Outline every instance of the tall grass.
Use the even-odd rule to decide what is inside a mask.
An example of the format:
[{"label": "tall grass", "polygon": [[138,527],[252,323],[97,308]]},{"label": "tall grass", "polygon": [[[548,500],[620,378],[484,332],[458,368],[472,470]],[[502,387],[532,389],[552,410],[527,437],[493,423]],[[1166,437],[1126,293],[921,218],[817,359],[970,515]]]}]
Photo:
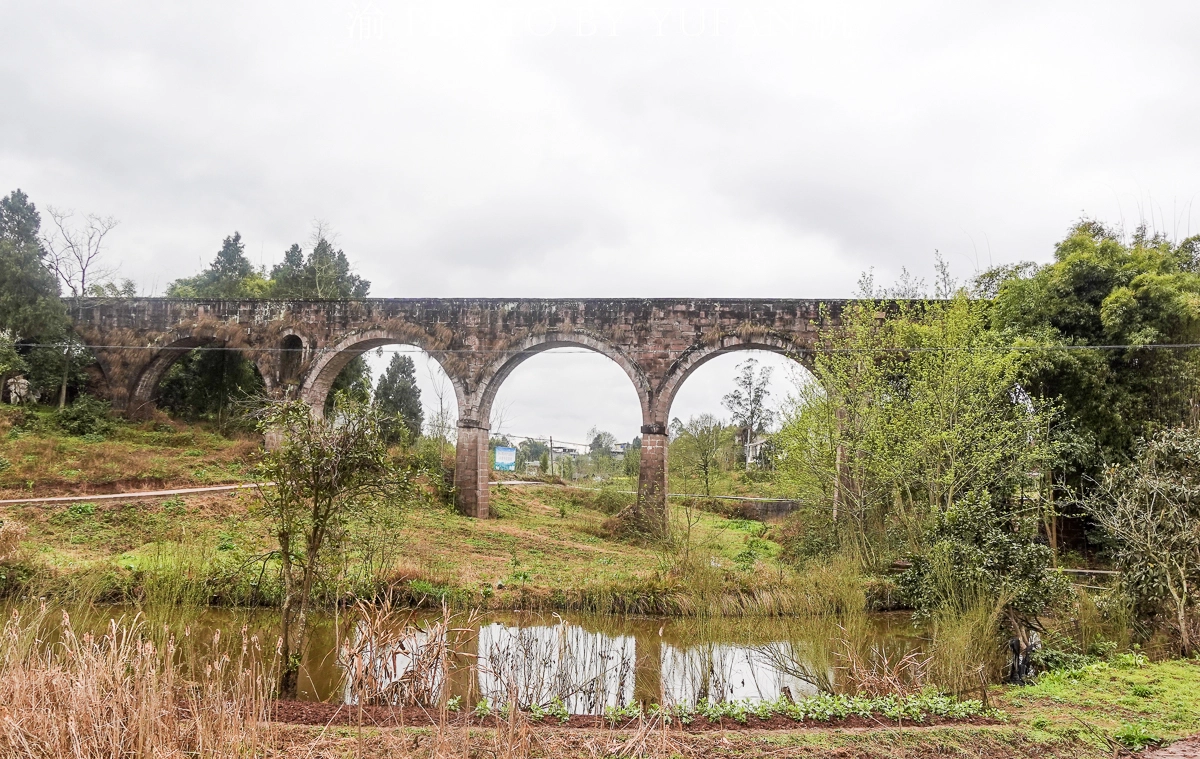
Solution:
[{"label": "tall grass", "polygon": [[931,680],[946,692],[957,694],[980,690],[1000,679],[1007,657],[1007,651],[1001,629],[1002,616],[1010,598],[997,594],[980,582],[968,582],[958,575],[945,556],[938,556],[931,564],[930,571],[936,602],[931,615],[932,637],[929,646],[929,672]]},{"label": "tall grass", "polygon": [[256,638],[244,635],[240,642],[224,643],[218,634],[205,644],[202,658],[194,641],[155,640],[142,621],[111,621],[103,635],[79,634],[64,612],[55,643],[46,642],[47,612],[45,608],[13,613],[0,638],[0,756],[147,757],[228,757],[252,755],[269,741],[268,712],[271,676]]}]

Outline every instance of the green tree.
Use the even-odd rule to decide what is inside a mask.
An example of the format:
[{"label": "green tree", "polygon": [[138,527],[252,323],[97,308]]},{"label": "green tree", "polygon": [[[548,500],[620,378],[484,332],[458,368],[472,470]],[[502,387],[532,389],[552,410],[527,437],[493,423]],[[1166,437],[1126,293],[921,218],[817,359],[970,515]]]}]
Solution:
[{"label": "green tree", "polygon": [[367,297],[371,283],[352,272],[347,255],[340,249],[336,249],[328,238],[330,233],[324,225],[318,224],[314,231],[312,248],[306,256],[299,244],[293,244],[285,253],[283,261],[271,270],[271,293],[273,297],[292,299],[355,299]]},{"label": "green tree", "polygon": [[612,449],[616,442],[615,435],[594,427],[588,431],[586,437],[589,442],[589,451],[585,463],[590,465],[590,472],[583,473],[589,475],[610,474],[614,468],[614,458]]},{"label": "green tree", "polygon": [[607,431],[603,431],[594,427],[586,434],[589,441],[589,450],[591,454],[601,456],[611,456],[611,450],[616,441],[615,436]]},{"label": "green tree", "polygon": [[739,429],[738,435],[739,441],[744,448],[743,453],[746,470],[750,469],[752,463],[749,448],[756,435],[764,433],[773,422],[776,413],[766,405],[770,395],[769,385],[773,367],[763,367],[759,369],[757,359],[749,358],[739,365],[739,373],[735,379],[735,390],[725,395],[722,402],[732,415],[732,421]]},{"label": "green tree", "polygon": [[1195,429],[1181,427],[1162,430],[1151,438],[1140,443],[1131,463],[1108,467],[1085,505],[1116,544],[1113,553],[1122,570],[1122,584],[1131,590],[1144,609],[1168,608],[1179,638],[1181,656],[1191,656],[1199,648],[1192,635],[1197,599],[1200,595],[1200,436]]},{"label": "green tree", "polygon": [[232,235],[225,238],[219,251],[207,269],[194,276],[175,280],[168,287],[166,296],[180,298],[211,298],[238,299],[262,297],[268,292],[269,285],[261,273],[255,269],[245,254],[245,245],[239,232],[235,231]]},{"label": "green tree", "polygon": [[[161,380],[158,395],[159,406],[177,416],[193,421],[205,420],[213,422],[223,433],[229,430],[236,417],[232,412],[234,403],[261,395],[264,385],[256,367],[239,352],[220,345],[213,345],[190,352],[175,362]],[[225,298],[230,299],[260,297],[267,291],[266,282],[245,255],[245,246],[239,232],[224,238],[222,246],[208,268],[193,277],[177,279],[168,286],[167,296],[183,298]]]},{"label": "green tree", "polygon": [[[312,253],[307,256],[299,245],[294,245],[285,253],[283,262],[273,267],[269,281],[246,257],[244,243],[239,232],[225,238],[219,251],[207,269],[192,277],[176,280],[167,288],[170,297],[211,298],[361,298],[367,295],[370,283],[351,272],[344,252],[333,249],[323,228],[318,228]],[[222,350],[197,351],[186,361],[178,361],[165,376],[160,394],[166,401],[164,406],[188,418],[228,420],[228,400],[257,395],[263,386],[256,368],[239,353]],[[373,390],[369,366],[363,356],[355,356],[333,381],[325,409],[331,412],[334,396],[342,393],[360,403],[369,402]]]},{"label": "green tree", "polygon": [[374,401],[384,420],[385,437],[392,443],[405,439],[414,441],[420,434],[424,418],[419,389],[415,380],[415,366],[411,357],[397,353],[393,355],[389,365],[379,380],[374,393]]},{"label": "green tree", "polygon": [[62,350],[46,347],[18,348],[18,344],[61,342],[69,330],[66,308],[60,298],[57,279],[46,263],[46,252],[40,240],[41,217],[35,206],[19,188],[0,199],[0,355],[0,396],[5,392],[8,380],[15,375],[30,372],[31,364],[41,369],[47,358],[56,364]]},{"label": "green tree", "polygon": [[375,501],[402,499],[410,490],[406,474],[391,463],[375,409],[340,396],[337,416],[314,416],[302,401],[270,403],[259,415],[261,431],[279,436],[280,445],[265,454],[258,471],[262,486],[258,489],[265,503],[265,512],[278,543],[278,557],[283,588],[281,615],[281,696],[295,697],[299,669],[308,640],[309,615],[313,597],[329,560],[328,554],[342,548],[348,521]]},{"label": "green tree", "polygon": [[[1019,382],[1030,355],[1005,345],[1000,336],[988,328],[988,303],[970,300],[961,294],[948,302],[921,305],[866,302],[846,307],[839,326],[823,328],[815,350],[814,381],[799,387],[776,439],[779,450],[777,475],[783,487],[828,516],[842,546],[853,550],[865,564],[879,567],[899,553],[923,551],[930,519],[948,510],[971,492],[991,492],[996,502],[1008,502],[1030,487],[1033,477],[1051,453],[1045,432],[1052,418],[1044,403],[1021,394]],[[877,313],[891,311],[887,319],[877,319]]]},{"label": "green tree", "polygon": [[671,452],[676,455],[681,469],[696,478],[700,483],[706,496],[712,495],[712,482],[719,473],[723,461],[727,459],[732,436],[723,421],[710,414],[703,414],[691,418],[683,425],[679,435],[671,445]]},{"label": "green tree", "polygon": [[[313,230],[311,251],[306,255],[300,245],[294,244],[285,252],[283,261],[271,269],[269,293],[271,297],[287,299],[358,299],[367,297],[371,283],[353,272],[346,254],[340,249],[335,249],[330,238],[332,234],[325,224],[318,222]],[[359,356],[349,362],[342,370],[331,386],[330,399],[339,392],[365,403],[371,396],[371,380],[369,367],[363,357]],[[330,408],[332,399],[325,404]]]},{"label": "green tree", "polygon": [[176,416],[191,421],[205,421],[213,423],[224,434],[246,422],[237,409],[263,395],[264,383],[254,364],[236,350],[224,350],[218,345],[215,349],[196,349],[182,356],[168,369],[160,383],[157,402],[158,406]]},{"label": "green tree", "polygon": [[8,335],[0,330],[0,401],[2,401],[7,390],[7,383],[10,378],[27,371],[28,367],[26,363],[18,353],[12,340]]},{"label": "green tree", "polygon": [[[982,295],[994,295],[991,321],[1007,342],[1072,347],[1077,349],[1039,351],[1024,369],[1023,386],[1033,395],[1058,402],[1073,426],[1078,453],[1071,464],[1074,486],[1080,487],[1108,461],[1128,461],[1137,439],[1159,428],[1194,420],[1199,353],[1192,349],[1154,349],[1155,345],[1196,343],[1200,333],[1200,236],[1175,243],[1139,228],[1127,244],[1117,231],[1085,218],[1055,248],[1054,262],[1041,267],[1027,264],[990,271],[976,281]],[[1087,346],[1119,346],[1091,349]]]},{"label": "green tree", "polygon": [[1009,498],[993,499],[988,492],[971,492],[957,499],[951,506],[935,513],[925,537],[927,546],[912,556],[912,566],[900,576],[900,587],[921,618],[946,610],[965,615],[981,602],[988,607],[1002,606],[1008,629],[1026,641],[1025,631],[1038,626],[1038,618],[1063,600],[1069,590],[1069,582],[1051,566],[1051,548],[1039,540],[1037,519]]},{"label": "green tree", "polygon": [[0,199],[0,332],[7,333],[13,342],[55,340],[61,338],[67,328],[66,309],[59,296],[58,282],[46,261],[46,252],[40,240],[41,217],[35,206],[19,188]]},{"label": "green tree", "polygon": [[518,446],[519,451],[522,451],[525,461],[539,461],[548,454],[548,446],[543,442],[528,438],[521,441]]}]

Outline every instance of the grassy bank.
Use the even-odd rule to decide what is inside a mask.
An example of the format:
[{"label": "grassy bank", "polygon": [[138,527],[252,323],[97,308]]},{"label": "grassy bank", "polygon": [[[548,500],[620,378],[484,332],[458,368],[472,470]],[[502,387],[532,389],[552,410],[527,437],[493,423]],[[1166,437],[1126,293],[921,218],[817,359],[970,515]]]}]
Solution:
[{"label": "grassy bank", "polygon": [[172,422],[164,417],[141,423],[113,420],[102,434],[68,435],[56,426],[54,410],[44,407],[0,408],[0,500],[9,498],[119,492],[158,488],[195,486],[244,481],[252,453],[261,446],[255,438],[230,439],[197,426]]},{"label": "grassy bank", "polygon": [[[823,568],[802,574],[779,560],[780,548],[764,524],[674,506],[678,520],[690,522],[690,530],[672,547],[640,545],[612,537],[611,516],[626,503],[628,496],[540,486],[497,486],[493,488],[493,519],[474,521],[436,503],[374,511],[348,528],[353,534],[342,572],[325,591],[330,599],[393,592],[410,602],[502,609],[576,609],[589,611],[703,615],[786,614],[863,604],[861,583]],[[1,562],[0,587],[6,592],[84,601],[144,601],[235,605],[275,603],[277,591],[271,556],[274,542],[254,492],[248,491],[147,500],[0,506],[0,518],[21,530],[20,550]]]},{"label": "grassy bank", "polygon": [[1117,654],[1108,660],[1078,668],[1044,673],[1032,685],[1002,689],[998,702],[999,706],[1013,715],[1014,721],[1039,740],[1080,741],[1110,748],[1138,749],[1170,742],[1200,732],[1200,660],[1172,660],[1150,663],[1142,654]]}]

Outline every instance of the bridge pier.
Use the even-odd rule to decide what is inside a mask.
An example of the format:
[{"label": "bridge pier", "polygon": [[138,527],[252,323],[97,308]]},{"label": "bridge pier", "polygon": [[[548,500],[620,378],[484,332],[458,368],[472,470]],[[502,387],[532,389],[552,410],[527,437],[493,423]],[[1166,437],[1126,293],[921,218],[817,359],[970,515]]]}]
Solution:
[{"label": "bridge pier", "polygon": [[668,528],[667,495],[667,468],[669,437],[664,424],[642,425],[638,491],[634,510],[636,529],[654,536],[666,535]]},{"label": "bridge pier", "polygon": [[457,429],[455,478],[455,499],[459,512],[469,517],[484,518],[489,517],[489,484],[490,464],[489,447],[490,429],[473,420],[460,418]]}]

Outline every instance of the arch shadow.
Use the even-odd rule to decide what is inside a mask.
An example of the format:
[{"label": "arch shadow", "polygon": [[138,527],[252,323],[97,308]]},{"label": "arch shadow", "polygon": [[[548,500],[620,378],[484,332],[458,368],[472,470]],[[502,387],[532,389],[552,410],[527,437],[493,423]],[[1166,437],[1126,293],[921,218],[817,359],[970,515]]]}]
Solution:
[{"label": "arch shadow", "polygon": [[270,375],[260,363],[260,356],[251,349],[228,345],[227,341],[215,335],[187,334],[176,338],[159,349],[137,374],[132,386],[127,405],[127,413],[134,417],[142,416],[155,409],[160,382],[175,363],[195,349],[221,344],[228,350],[234,351],[253,366],[263,382],[264,388],[269,391],[273,387]]}]

